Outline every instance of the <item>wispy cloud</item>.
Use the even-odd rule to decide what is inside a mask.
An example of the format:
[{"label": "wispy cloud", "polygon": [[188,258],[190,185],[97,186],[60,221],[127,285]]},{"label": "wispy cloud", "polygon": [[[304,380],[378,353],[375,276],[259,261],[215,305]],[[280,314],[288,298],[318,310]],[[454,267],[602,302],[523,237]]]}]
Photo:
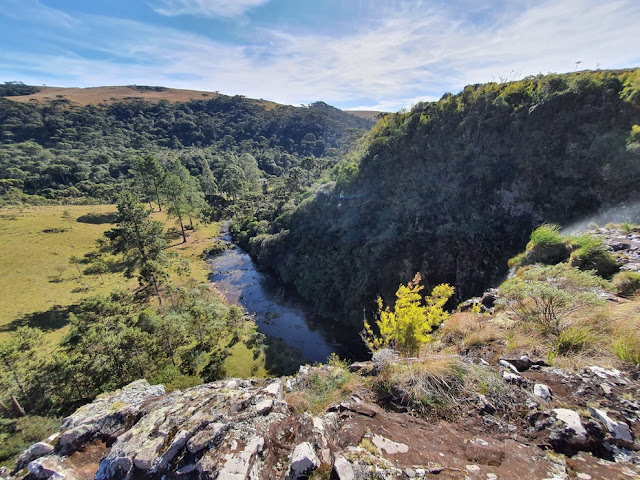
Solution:
[{"label": "wispy cloud", "polygon": [[[423,100],[438,98],[446,91],[455,92],[466,84],[541,73],[573,70],[576,61],[582,61],[581,68],[613,68],[640,65],[640,53],[634,47],[637,27],[640,23],[640,3],[634,0],[559,0],[531,3],[513,1],[498,9],[474,11],[471,3],[467,11],[471,17],[458,15],[455,8],[436,8],[423,2],[389,2],[389,7],[372,10],[347,33],[327,35],[322,32],[301,32],[294,26],[253,29],[250,36],[261,41],[237,43],[215,40],[204,35],[132,20],[87,15],[68,19],[81,25],[72,35],[67,31],[50,31],[51,43],[60,47],[44,53],[0,51],[0,66],[3,70],[21,72],[25,82],[90,86],[113,84],[149,84],[217,91],[297,104],[321,100],[343,107],[366,109],[396,110]],[[240,5],[257,4],[259,0],[246,0]],[[482,15],[482,21],[474,21],[472,15]]]},{"label": "wispy cloud", "polygon": [[210,17],[233,17],[241,15],[251,9],[269,2],[269,0],[163,0],[149,5],[153,10],[162,15],[170,16],[187,15],[198,15]]}]

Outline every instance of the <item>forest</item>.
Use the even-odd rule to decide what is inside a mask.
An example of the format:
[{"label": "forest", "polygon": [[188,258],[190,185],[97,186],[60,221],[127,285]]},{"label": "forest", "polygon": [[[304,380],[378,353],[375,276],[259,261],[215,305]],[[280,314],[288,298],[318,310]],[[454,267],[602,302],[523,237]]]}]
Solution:
[{"label": "forest", "polygon": [[[345,148],[371,126],[372,122],[341,111],[319,101],[306,107],[277,106],[268,109],[262,102],[238,96],[230,97],[221,95],[214,98],[174,103],[164,100],[152,102],[134,98],[105,105],[77,106],[66,98],[55,98],[43,104],[13,102],[10,97],[0,99],[0,202],[5,204],[26,203],[35,204],[58,203],[113,203],[122,187],[133,183],[131,172],[134,159],[140,155],[153,154],[163,163],[177,159],[204,183],[209,197],[220,190],[233,195],[251,189],[263,177],[281,177],[292,169],[310,164],[316,168],[333,166]],[[16,83],[5,84],[5,89],[16,89]]]},{"label": "forest", "polygon": [[324,316],[359,325],[365,312],[374,311],[377,294],[390,301],[397,286],[420,272],[428,289],[445,282],[456,287],[450,307],[503,281],[507,273],[507,260],[523,249],[533,228],[547,221],[566,226],[599,210],[636,199],[640,177],[640,70],[586,72],[532,77],[513,82],[470,85],[457,95],[445,94],[439,101],[419,103],[410,110],[386,116],[333,168],[333,180],[294,207],[284,202],[239,219],[235,225],[236,238],[262,263],[277,271],[281,279],[292,284]]}]

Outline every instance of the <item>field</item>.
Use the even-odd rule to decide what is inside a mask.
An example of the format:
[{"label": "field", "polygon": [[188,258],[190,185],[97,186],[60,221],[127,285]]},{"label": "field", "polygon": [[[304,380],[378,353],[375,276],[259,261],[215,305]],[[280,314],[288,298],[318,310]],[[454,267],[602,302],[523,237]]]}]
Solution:
[{"label": "field", "polygon": [[[137,288],[137,281],[133,279],[126,280],[121,272],[87,275],[81,273],[86,265],[75,265],[68,262],[71,256],[82,258],[84,254],[96,248],[96,242],[112,225],[115,206],[107,205],[85,206],[44,206],[24,208],[0,208],[0,340],[5,340],[16,327],[22,325],[36,326],[47,332],[49,340],[58,338],[65,332],[66,316],[72,307],[85,297],[107,293],[119,286],[132,289]],[[215,223],[199,227],[189,238],[187,244],[180,244],[178,239],[172,241],[172,249],[182,257],[190,260],[191,276],[200,281],[206,281],[209,267],[201,260],[200,255],[210,239],[219,233],[219,225]],[[167,223],[165,214],[156,212],[152,217]],[[68,211],[71,216],[68,220],[63,219],[63,211]]]},{"label": "field", "polygon": [[[81,88],[63,87],[39,87],[40,91],[34,94],[8,97],[12,100],[23,102],[37,101],[42,104],[52,100],[65,99],[73,104],[82,106],[87,105],[109,104],[132,99],[143,99],[147,101],[155,101],[166,100],[170,102],[186,102],[192,100],[199,100],[215,98],[221,95],[217,92],[213,92],[157,87],[133,86],[112,86]],[[255,100],[268,110],[276,106],[276,103],[264,100]]]}]

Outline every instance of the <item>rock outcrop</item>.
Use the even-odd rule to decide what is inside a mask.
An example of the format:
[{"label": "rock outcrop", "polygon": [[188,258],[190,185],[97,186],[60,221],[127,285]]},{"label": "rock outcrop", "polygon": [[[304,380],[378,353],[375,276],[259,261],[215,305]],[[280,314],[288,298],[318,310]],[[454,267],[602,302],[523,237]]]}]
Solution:
[{"label": "rock outcrop", "polygon": [[[511,414],[491,404],[487,398],[471,399],[469,414],[456,420],[427,422],[408,412],[393,412],[375,403],[373,395],[354,394],[318,414],[300,413],[288,405],[285,391],[303,390],[313,375],[331,373],[334,367],[302,367],[298,375],[289,379],[254,380],[229,379],[169,393],[140,379],[119,391],[102,396],[65,419],[60,434],[48,443],[37,443],[21,455],[12,476],[54,480],[207,479],[233,480],[250,479],[302,479],[317,471],[319,478],[355,479],[458,478],[484,479],[549,478],[636,478],[640,475],[638,444],[640,407],[637,400],[638,382],[620,371],[593,366],[576,375],[547,366],[518,372],[519,381],[512,380],[515,375],[510,367],[483,365],[484,369],[504,369],[504,389],[512,390],[519,401]],[[359,370],[376,375],[374,363],[360,365]],[[599,385],[605,383],[611,387],[607,397]],[[559,455],[547,455],[549,449],[555,450]]]}]

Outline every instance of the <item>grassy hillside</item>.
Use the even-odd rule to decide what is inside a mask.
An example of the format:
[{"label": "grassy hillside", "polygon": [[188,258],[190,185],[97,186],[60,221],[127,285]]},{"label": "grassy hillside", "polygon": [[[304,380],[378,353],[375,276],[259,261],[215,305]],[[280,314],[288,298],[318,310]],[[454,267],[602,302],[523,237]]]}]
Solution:
[{"label": "grassy hillside", "polygon": [[[89,265],[81,263],[76,265],[69,262],[71,255],[82,259],[85,254],[96,249],[96,241],[113,225],[115,206],[106,205],[72,206],[47,206],[0,209],[0,319],[0,341],[8,338],[10,332],[23,325],[40,328],[49,333],[50,339],[55,340],[65,333],[66,317],[72,307],[86,297],[107,294],[117,287],[133,290],[138,287],[136,279],[125,279],[120,271],[91,274],[82,273]],[[182,258],[189,260],[190,273],[185,279],[172,272],[173,278],[178,282],[206,281],[210,269],[200,256],[219,232],[220,223],[201,224],[184,245],[178,238],[173,238],[170,250],[175,252]],[[165,222],[169,228],[175,228],[173,220],[168,220],[165,214],[155,211],[152,218]],[[70,220],[63,219],[63,211],[69,212]]]},{"label": "grassy hillside", "polygon": [[[54,100],[64,100],[79,106],[104,104],[105,105],[125,100],[142,99],[149,101],[156,101],[165,100],[171,102],[182,102],[217,97],[221,94],[214,92],[210,92],[159,87],[137,86],[111,86],[82,88],[68,87],[52,87],[42,86],[37,88],[38,92],[25,95],[11,96],[11,100],[27,103],[38,102],[42,105]],[[265,101],[265,106],[271,103]]]},{"label": "grassy hillside", "polygon": [[[36,326],[58,334],[66,323],[65,316],[68,307],[86,296],[107,293],[124,282],[121,273],[106,273],[102,275],[79,275],[75,266],[69,263],[69,258],[73,255],[80,257],[96,247],[96,240],[111,226],[110,221],[115,211],[115,206],[51,206],[18,208],[4,208],[0,210],[0,314],[0,339],[5,340],[16,325]],[[131,289],[138,283],[133,279],[123,283]],[[70,212],[71,222],[62,218],[62,211]],[[78,265],[83,270],[87,265]]]}]

